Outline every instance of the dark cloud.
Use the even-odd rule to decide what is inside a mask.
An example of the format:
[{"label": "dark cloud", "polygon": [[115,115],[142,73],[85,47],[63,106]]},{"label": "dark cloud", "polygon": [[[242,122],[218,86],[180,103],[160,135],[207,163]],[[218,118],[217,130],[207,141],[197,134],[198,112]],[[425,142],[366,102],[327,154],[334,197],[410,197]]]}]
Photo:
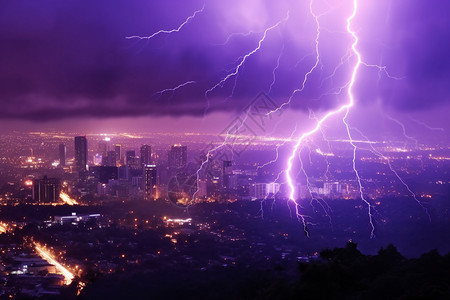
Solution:
[{"label": "dark cloud", "polygon": [[[276,72],[277,81],[271,92],[271,98],[280,103],[286,100],[294,89],[300,86],[304,75],[314,63],[314,42],[315,24],[308,14],[308,3],[286,0],[282,1],[234,0],[226,2],[217,0],[207,1],[203,13],[181,31],[172,36],[162,35],[150,40],[126,40],[127,35],[149,35],[157,30],[175,28],[188,16],[203,5],[202,1],[151,1],[51,1],[16,0],[0,2],[0,118],[26,119],[43,121],[70,118],[94,117],[98,118],[152,115],[202,115],[209,104],[209,112],[239,110],[262,90],[267,91],[273,79],[272,71],[283,48],[280,65]],[[369,63],[386,64],[391,75],[405,78],[400,81],[378,76],[378,70],[362,67],[357,85],[358,100],[368,103],[380,100],[386,105],[402,111],[424,109],[438,106],[449,100],[450,47],[448,10],[450,6],[447,1],[373,1],[361,3],[360,12],[354,24],[360,36],[360,50]],[[333,93],[345,84],[353,61],[345,62],[333,78],[327,79],[347,50],[351,40],[345,32],[345,17],[350,11],[351,1],[343,1],[320,19],[324,26],[321,38],[322,67],[311,75],[304,91],[293,98],[292,107],[299,109],[328,109],[345,100],[345,94],[337,98]],[[234,96],[228,99],[235,81],[233,77],[205,98],[204,93],[235,67],[238,58],[255,48],[263,30],[284,18],[290,9],[290,20],[278,29],[270,32],[261,50],[248,58],[237,79]],[[173,93],[154,94],[158,91],[171,88],[190,80],[198,82]],[[245,36],[236,35],[225,45],[221,45],[232,32],[246,33],[251,31],[256,32]],[[319,12],[324,9],[319,2],[315,8]]]}]

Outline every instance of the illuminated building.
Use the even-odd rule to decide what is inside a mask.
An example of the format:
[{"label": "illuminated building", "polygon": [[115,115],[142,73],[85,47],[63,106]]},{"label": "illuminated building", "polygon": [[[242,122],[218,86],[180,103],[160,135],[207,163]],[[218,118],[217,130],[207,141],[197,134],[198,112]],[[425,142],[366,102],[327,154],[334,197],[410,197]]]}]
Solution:
[{"label": "illuminated building", "polygon": [[136,155],[134,150],[128,150],[130,151],[126,151],[126,164],[130,166],[135,164]]},{"label": "illuminated building", "polygon": [[232,165],[232,161],[223,161],[223,172],[222,170],[223,177],[222,181],[223,185],[224,188],[229,189],[230,187],[230,176],[233,175]]},{"label": "illuminated building", "polygon": [[207,180],[205,179],[199,179],[198,182],[198,191],[196,195],[197,198],[202,198],[207,197]]},{"label": "illuminated building", "polygon": [[144,186],[144,177],[141,175],[137,176],[132,176],[131,179],[131,185],[140,189]]},{"label": "illuminated building", "polygon": [[114,180],[118,179],[118,168],[114,166],[91,166],[89,172],[92,177],[93,177],[96,182],[104,183],[108,183],[108,181],[113,179]]},{"label": "illuminated building", "polygon": [[117,162],[117,155],[116,151],[108,151],[107,156],[106,162],[106,166],[116,166]]},{"label": "illuminated building", "polygon": [[238,184],[239,176],[240,175],[234,174],[228,176],[228,189],[232,190],[236,190],[238,188]]},{"label": "illuminated building", "polygon": [[59,147],[59,165],[63,167],[66,166],[66,146],[64,144],[60,144]]},{"label": "illuminated building", "polygon": [[121,154],[122,156],[121,150],[121,146],[120,144],[116,144],[114,150],[116,152],[116,156],[117,162],[115,162],[121,164],[122,157]]},{"label": "illuminated building", "polygon": [[187,146],[183,146],[179,144],[177,144],[172,146],[170,152],[169,150],[168,159],[168,164],[169,168],[176,169],[180,169],[185,167],[187,163]]},{"label": "illuminated building", "polygon": [[81,172],[82,172],[87,170],[87,152],[88,154],[87,140],[85,136],[78,136],[76,137],[75,138],[75,163],[76,171]]},{"label": "illuminated building", "polygon": [[109,180],[107,184],[103,183],[99,183],[97,186],[97,194],[102,196],[105,195],[116,197],[126,198],[133,194],[134,195],[133,190],[129,181],[120,179],[118,180]]},{"label": "illuminated building", "polygon": [[326,182],[324,183],[323,194],[326,195],[330,195],[332,194],[336,195],[338,194],[342,194],[342,187],[340,183],[338,182]]},{"label": "illuminated building", "polygon": [[280,189],[280,184],[278,183],[272,183],[274,182],[266,184],[266,194],[268,195],[272,195],[272,196],[278,193]]},{"label": "illuminated building", "polygon": [[77,225],[80,222],[87,222],[87,221],[100,218],[100,214],[91,214],[77,215],[76,213],[72,213],[72,215],[68,216],[55,216],[54,218],[54,222],[62,225],[67,224]]},{"label": "illuminated building", "polygon": [[264,199],[270,197],[272,197],[278,193],[280,189],[280,184],[278,183],[255,183],[250,186],[250,190],[249,192],[250,196],[254,199]]},{"label": "illuminated building", "polygon": [[[110,138],[107,137],[103,140],[99,141],[98,145],[98,149],[97,153],[101,155],[102,159],[101,164],[104,165],[109,165],[108,158],[108,154],[110,150]],[[114,165],[115,167],[115,164]]]},{"label": "illuminated building", "polygon": [[103,158],[101,154],[97,153],[96,153],[93,158],[93,164],[96,165],[101,165],[103,160]]},{"label": "illuminated building", "polygon": [[106,155],[109,150],[110,139],[109,138],[105,138],[104,140],[99,141],[98,146],[98,153],[102,154],[103,157],[106,157]]},{"label": "illuminated building", "polygon": [[144,196],[145,200],[148,200],[157,198],[157,187],[158,183],[157,176],[157,169],[155,165],[145,165],[143,169],[144,181]]},{"label": "illuminated building", "polygon": [[140,149],[140,164],[144,166],[152,164],[151,163],[151,146],[147,145],[142,145]]},{"label": "illuminated building", "polygon": [[60,183],[59,179],[53,178],[49,178],[45,175],[43,179],[35,179],[33,182],[33,201],[40,203],[52,203],[58,201],[60,194]]},{"label": "illuminated building", "polygon": [[296,195],[296,199],[304,199],[310,197],[311,197],[308,187],[305,182],[304,184],[298,183],[297,188]]}]

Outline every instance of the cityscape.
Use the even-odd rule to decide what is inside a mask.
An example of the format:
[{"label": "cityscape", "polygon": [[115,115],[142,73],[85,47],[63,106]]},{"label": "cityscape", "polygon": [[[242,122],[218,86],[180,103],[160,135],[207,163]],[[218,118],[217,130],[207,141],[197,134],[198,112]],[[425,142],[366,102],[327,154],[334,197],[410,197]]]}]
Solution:
[{"label": "cityscape", "polygon": [[448,4],[441,0],[429,5],[389,0],[296,1],[207,1],[100,2],[74,1],[59,4],[46,0],[38,5],[22,0],[0,5],[0,63],[6,67],[0,73],[0,299],[434,299],[447,299],[450,295],[450,124],[448,40]]},{"label": "cityscape", "polygon": [[[120,274],[152,265],[158,269],[196,270],[205,272],[245,265],[257,269],[278,265],[289,266],[292,262],[318,260],[318,254],[324,247],[339,246],[349,240],[360,241],[360,246],[372,253],[393,239],[402,252],[414,257],[432,247],[449,252],[448,229],[439,228],[449,220],[447,197],[448,192],[450,155],[449,146],[394,147],[379,143],[374,146],[383,158],[370,153],[360,158],[367,176],[373,179],[364,191],[378,213],[375,239],[371,239],[366,209],[358,198],[359,191],[348,164],[352,150],[341,146],[341,154],[323,156],[318,149],[310,154],[309,182],[299,180],[298,198],[312,203],[306,210],[315,223],[310,225],[310,237],[305,236],[289,202],[287,191],[282,184],[276,183],[277,171],[262,168],[264,159],[271,156],[273,147],[256,142],[244,149],[253,160],[243,154],[233,160],[211,157],[209,169],[197,179],[197,170],[206,160],[204,148],[207,144],[188,134],[175,134],[170,138],[186,141],[187,145],[162,143],[165,138],[154,135],[109,134],[69,135],[61,132],[2,134],[2,152],[0,201],[2,205],[2,259],[6,293],[13,295],[18,292],[32,296],[62,295],[65,286],[70,286],[78,294],[98,277]],[[403,235],[413,229],[418,231],[439,230],[414,248],[408,246],[414,239]],[[387,161],[395,167],[402,179],[412,184],[416,192],[412,194],[390,169]],[[328,158],[328,170],[312,167],[324,164],[324,157]],[[25,288],[38,284],[41,288]]]}]

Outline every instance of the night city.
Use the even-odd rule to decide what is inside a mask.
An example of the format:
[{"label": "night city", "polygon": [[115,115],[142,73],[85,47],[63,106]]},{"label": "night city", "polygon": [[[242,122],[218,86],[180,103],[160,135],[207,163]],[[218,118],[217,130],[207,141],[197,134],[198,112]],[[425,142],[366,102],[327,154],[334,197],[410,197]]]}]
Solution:
[{"label": "night city", "polygon": [[52,1],[0,0],[0,299],[268,299],[450,299],[450,2],[443,0],[240,0]]}]

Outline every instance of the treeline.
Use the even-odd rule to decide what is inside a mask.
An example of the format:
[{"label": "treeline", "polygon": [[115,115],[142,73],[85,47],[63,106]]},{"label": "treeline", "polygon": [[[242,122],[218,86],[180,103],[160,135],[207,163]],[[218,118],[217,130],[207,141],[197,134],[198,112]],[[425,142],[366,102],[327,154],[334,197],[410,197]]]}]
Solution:
[{"label": "treeline", "polygon": [[450,255],[441,256],[437,251],[432,251],[414,259],[406,259],[391,245],[379,251],[377,255],[364,255],[357,249],[357,245],[350,242],[345,247],[322,251],[318,260],[307,263],[300,263],[294,275],[280,266],[274,266],[272,270],[259,270],[255,268],[241,267],[206,270],[178,270],[176,265],[170,270],[159,270],[157,265],[150,269],[104,277],[93,283],[85,289],[79,298],[84,299],[223,299],[381,299],[450,299]]}]

